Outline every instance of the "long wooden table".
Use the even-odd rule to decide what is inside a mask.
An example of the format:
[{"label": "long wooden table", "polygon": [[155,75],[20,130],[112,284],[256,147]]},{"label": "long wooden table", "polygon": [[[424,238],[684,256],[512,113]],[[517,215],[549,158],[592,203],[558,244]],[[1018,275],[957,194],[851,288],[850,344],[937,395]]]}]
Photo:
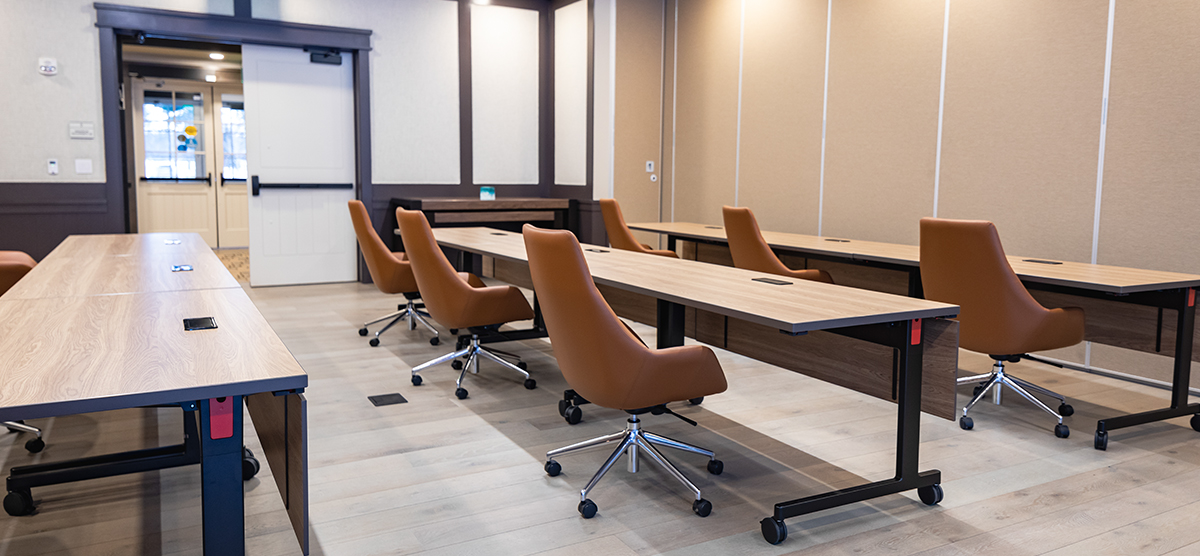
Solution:
[{"label": "long wooden table", "polygon": [[[1193,427],[1200,431],[1200,404],[1188,404],[1192,360],[1200,361],[1200,354],[1192,349],[1200,333],[1195,326],[1195,301],[1200,275],[1013,256],[1008,256],[1009,264],[1038,301],[1049,307],[1082,306],[1087,316],[1086,340],[1153,353],[1173,349],[1174,359],[1170,406],[1164,409],[1098,420],[1094,444],[1097,449],[1106,449],[1109,431],[1191,414]],[[763,238],[783,259],[789,255],[844,265],[832,270],[837,280],[868,288],[895,292],[897,288],[876,276],[865,278],[854,275],[853,265],[900,272],[907,277],[907,291],[910,296],[921,297],[919,246],[764,231]],[[695,243],[691,251],[694,259],[723,264],[732,264],[723,227],[684,222],[630,224],[631,229],[667,235],[669,249],[675,249],[678,240]],[[1174,311],[1177,318],[1164,320],[1164,310]],[[807,260],[802,263],[810,267],[823,267],[820,262],[809,264]]]},{"label": "long wooden table", "polygon": [[[789,357],[803,354],[803,337],[823,331],[894,351],[898,409],[896,475],[890,479],[775,504],[773,516],[763,522],[764,535],[770,540],[782,530],[786,536],[784,519],[916,488],[925,502],[934,503],[940,499],[940,471],[918,471],[918,457],[922,396],[927,384],[940,381],[952,394],[957,370],[957,322],[946,319],[958,315],[958,306],[802,280],[780,282],[768,274],[584,245],[584,254],[596,285],[657,299],[658,347],[682,346],[684,339],[684,307],[694,307],[756,326]],[[439,245],[493,258],[511,265],[506,278],[520,285],[531,286],[524,242],[520,234],[485,228],[445,228],[433,230]],[[854,358],[853,352],[823,354],[829,358]],[[806,374],[829,379],[818,365]],[[881,372],[890,380],[892,367]]]},{"label": "long wooden table", "polygon": [[[156,405],[177,405],[184,409],[184,444],[13,469],[7,483],[6,511],[10,502],[32,504],[31,487],[200,463],[201,468],[204,553],[234,556],[245,552],[243,485],[243,402],[248,407],[304,553],[308,554],[306,403],[301,393],[308,383],[306,374],[216,256],[196,234],[71,236],[0,299],[0,421],[39,418]],[[214,317],[216,329],[186,331],[183,318]],[[193,271],[170,272],[174,265],[192,265]]]}]

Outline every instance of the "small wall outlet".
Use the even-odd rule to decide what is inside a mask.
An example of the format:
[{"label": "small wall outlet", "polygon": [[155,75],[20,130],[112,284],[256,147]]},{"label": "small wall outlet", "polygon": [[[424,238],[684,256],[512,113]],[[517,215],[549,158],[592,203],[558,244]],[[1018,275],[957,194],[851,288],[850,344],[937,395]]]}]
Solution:
[{"label": "small wall outlet", "polygon": [[55,159],[49,159],[47,162],[47,171],[49,175],[58,175],[59,173],[58,161]]},{"label": "small wall outlet", "polygon": [[653,173],[654,171],[655,165],[654,161],[646,161],[646,172],[649,173]]},{"label": "small wall outlet", "polygon": [[656,182],[657,180],[657,176],[656,174],[652,174],[650,177],[650,181],[652,182]]}]

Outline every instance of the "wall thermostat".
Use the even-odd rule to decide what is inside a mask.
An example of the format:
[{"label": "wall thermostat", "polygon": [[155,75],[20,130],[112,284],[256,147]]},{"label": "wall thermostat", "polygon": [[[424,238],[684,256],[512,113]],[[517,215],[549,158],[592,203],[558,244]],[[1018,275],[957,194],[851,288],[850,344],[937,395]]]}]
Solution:
[{"label": "wall thermostat", "polygon": [[58,65],[56,59],[52,58],[39,58],[38,63],[38,70],[41,75],[56,75],[58,72]]}]

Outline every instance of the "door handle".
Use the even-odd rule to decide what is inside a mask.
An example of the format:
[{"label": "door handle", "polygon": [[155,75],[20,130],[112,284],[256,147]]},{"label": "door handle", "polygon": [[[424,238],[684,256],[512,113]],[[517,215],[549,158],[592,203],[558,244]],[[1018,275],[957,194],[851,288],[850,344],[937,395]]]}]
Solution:
[{"label": "door handle", "polygon": [[252,196],[259,196],[260,190],[260,186],[259,177],[256,175],[251,176],[251,180]]},{"label": "door handle", "polygon": [[207,181],[207,186],[210,187],[212,186],[212,175],[210,171],[205,179],[206,183]]}]

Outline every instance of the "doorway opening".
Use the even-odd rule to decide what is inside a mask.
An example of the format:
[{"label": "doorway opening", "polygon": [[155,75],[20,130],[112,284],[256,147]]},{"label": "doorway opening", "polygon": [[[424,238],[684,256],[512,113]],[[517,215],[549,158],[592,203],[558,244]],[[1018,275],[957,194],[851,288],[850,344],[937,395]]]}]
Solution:
[{"label": "doorway opening", "polygon": [[127,174],[132,179],[128,196],[131,232],[195,232],[214,248],[245,248],[249,245],[248,174],[246,155],[246,131],[240,46],[189,41],[133,39],[121,44],[126,130]]}]

